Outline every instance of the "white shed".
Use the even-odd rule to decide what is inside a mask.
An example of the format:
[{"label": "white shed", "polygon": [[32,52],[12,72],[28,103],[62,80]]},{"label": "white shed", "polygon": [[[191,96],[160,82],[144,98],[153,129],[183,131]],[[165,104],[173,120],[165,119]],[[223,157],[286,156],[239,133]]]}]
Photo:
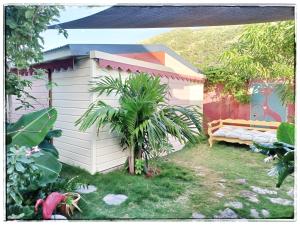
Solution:
[{"label": "white shed", "polygon": [[[34,67],[39,68],[43,68],[48,70],[48,76],[43,80],[34,80],[31,94],[37,98],[37,101],[33,101],[33,105],[37,107],[33,110],[50,106],[56,107],[58,113],[58,117],[54,127],[63,131],[62,137],[55,139],[54,144],[59,151],[60,160],[65,163],[81,167],[92,173],[108,171],[121,165],[126,161],[128,153],[120,148],[118,137],[104,129],[97,135],[95,129],[90,129],[85,132],[80,132],[74,123],[85,111],[95,98],[95,94],[89,93],[89,83],[93,78],[108,75],[126,77],[131,73],[140,72],[146,72],[154,76],[161,76],[161,81],[169,85],[171,95],[169,99],[169,104],[183,105],[196,105],[202,108],[204,76],[197,69],[174,52],[168,48],[162,45],[120,45],[74,44],[64,46],[44,52],[44,62]],[[103,95],[103,101],[109,104],[118,106],[118,96],[110,95]],[[14,121],[29,110],[11,111],[11,117]],[[56,84],[51,91],[47,91],[46,84],[50,80]],[[178,142],[171,140],[176,150],[182,147]],[[19,103],[13,98],[13,108],[17,107]],[[30,72],[26,75],[26,79],[32,79]]]}]

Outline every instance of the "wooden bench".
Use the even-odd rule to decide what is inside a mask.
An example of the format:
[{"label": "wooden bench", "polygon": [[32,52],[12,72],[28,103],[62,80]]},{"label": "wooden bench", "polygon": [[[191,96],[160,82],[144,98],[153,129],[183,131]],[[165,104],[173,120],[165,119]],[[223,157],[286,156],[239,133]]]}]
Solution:
[{"label": "wooden bench", "polygon": [[234,143],[244,144],[249,145],[253,144],[253,141],[247,140],[241,140],[237,138],[233,138],[218,136],[213,136],[213,133],[217,130],[226,125],[228,125],[234,127],[238,127],[247,128],[248,130],[267,131],[274,130],[276,131],[278,127],[281,123],[279,122],[272,122],[253,120],[249,120],[229,119],[218,119],[220,120],[215,120],[209,123],[208,124],[209,145],[212,147],[214,141],[222,141]]}]

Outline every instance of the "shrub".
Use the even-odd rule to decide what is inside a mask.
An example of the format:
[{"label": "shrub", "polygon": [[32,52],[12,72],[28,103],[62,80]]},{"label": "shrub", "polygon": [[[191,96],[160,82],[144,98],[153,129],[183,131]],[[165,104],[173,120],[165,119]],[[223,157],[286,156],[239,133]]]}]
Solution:
[{"label": "shrub", "polygon": [[[106,125],[110,126],[112,132],[116,132],[120,137],[122,146],[128,147],[130,154],[128,161],[129,172],[133,175],[135,170],[134,163],[136,158],[145,160],[146,168],[148,165],[148,159],[153,156],[152,153],[162,153],[173,149],[169,141],[171,135],[182,143],[190,142],[195,143],[202,132],[202,115],[200,112],[199,107],[195,106],[186,107],[167,104],[168,88],[166,84],[160,84],[160,77],[154,77],[144,73],[139,74],[132,74],[129,78],[124,81],[120,78],[115,78],[106,76],[95,82],[91,91],[97,93],[99,97],[90,105],[88,109],[75,123],[81,131],[84,131],[96,123],[97,132]],[[102,93],[119,95],[119,107],[114,107],[107,104],[101,100]]]},{"label": "shrub", "polygon": [[281,186],[286,177],[294,173],[294,144],[294,125],[286,123],[281,123],[277,130],[277,138],[278,142],[275,142],[271,144],[264,144],[254,143],[255,146],[262,151],[266,152],[270,156],[264,160],[267,162],[273,159],[278,159],[274,167],[267,173],[271,176],[278,176],[278,180],[276,186],[277,187]]}]

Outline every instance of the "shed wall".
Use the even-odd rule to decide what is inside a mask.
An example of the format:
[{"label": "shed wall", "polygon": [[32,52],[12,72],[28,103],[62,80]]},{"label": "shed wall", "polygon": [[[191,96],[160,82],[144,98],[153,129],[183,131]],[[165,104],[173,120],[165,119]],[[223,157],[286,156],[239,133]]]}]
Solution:
[{"label": "shed wall", "polygon": [[[128,156],[128,151],[124,150],[124,152],[120,146],[120,142],[116,134],[110,133],[108,128],[104,128],[100,130],[99,135],[94,137],[95,165],[95,171],[106,171],[124,164]],[[104,69],[99,67],[95,61],[92,65],[93,74],[93,78],[101,77],[104,76],[109,75],[113,77],[119,77],[119,72],[123,80],[127,78],[129,74],[128,73],[114,70],[110,70]],[[112,93],[109,95],[103,94],[100,99],[113,106],[118,106],[119,104],[118,102],[119,96]],[[96,93],[93,98],[96,99]]]},{"label": "shed wall", "polygon": [[[170,94],[168,102],[171,106],[172,105],[186,106],[195,105],[200,107],[201,114],[203,111],[203,86],[205,86],[201,83],[189,82],[191,81],[173,79],[161,78],[162,83],[168,84],[169,88]],[[174,138],[170,137],[170,141],[176,151],[177,151],[183,148],[184,144],[182,144]]]},{"label": "shed wall", "polygon": [[192,76],[196,76],[199,77],[200,75],[187,66],[183,64],[176,59],[171,56],[170,55],[166,53],[165,56],[165,63],[164,65],[172,69],[175,73],[184,74]]},{"label": "shed wall", "polygon": [[84,132],[80,132],[74,123],[86,110],[91,102],[92,97],[88,90],[89,89],[88,84],[91,76],[90,65],[91,61],[88,57],[80,60],[75,63],[73,70],[61,71],[52,73],[52,81],[58,85],[52,88],[52,105],[58,110],[58,116],[54,128],[62,130],[62,137],[54,139],[54,144],[57,148],[59,152],[60,161],[73,165],[78,166],[91,172],[92,170],[92,137],[91,130]]}]

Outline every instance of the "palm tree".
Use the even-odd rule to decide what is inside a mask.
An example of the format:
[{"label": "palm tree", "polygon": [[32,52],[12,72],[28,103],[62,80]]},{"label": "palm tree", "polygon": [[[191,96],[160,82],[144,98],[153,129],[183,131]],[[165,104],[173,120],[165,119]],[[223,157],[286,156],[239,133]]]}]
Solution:
[{"label": "palm tree", "polygon": [[[166,103],[168,92],[168,86],[160,83],[160,78],[151,76],[145,73],[131,74],[128,79],[122,81],[121,77],[115,78],[109,76],[105,76],[93,82],[93,87],[89,90],[97,94],[97,99],[90,105],[88,109],[76,122],[76,126],[79,125],[79,130],[84,131],[96,123],[97,133],[99,133],[99,129],[107,125],[109,126],[111,132],[115,132],[120,136],[121,144],[129,149],[130,153],[128,158],[129,172],[134,173],[135,158],[144,158],[146,163],[146,169],[148,166],[148,160],[152,150],[158,151],[172,147],[169,143],[169,137],[173,136],[182,143],[191,142],[195,142],[202,131],[202,116],[197,106],[193,107],[171,106]],[[112,107],[101,100],[102,93],[119,95],[119,107]]]}]

